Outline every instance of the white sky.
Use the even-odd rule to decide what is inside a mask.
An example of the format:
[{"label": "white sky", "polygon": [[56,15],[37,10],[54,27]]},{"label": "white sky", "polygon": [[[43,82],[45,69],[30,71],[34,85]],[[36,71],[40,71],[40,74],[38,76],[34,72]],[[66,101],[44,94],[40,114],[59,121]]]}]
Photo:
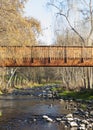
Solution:
[{"label": "white sky", "polygon": [[50,12],[46,5],[46,0],[29,0],[25,6],[25,10],[24,8],[25,14],[27,16],[34,17],[36,19],[40,21],[41,25],[43,32],[42,30],[43,36],[42,36],[38,39],[41,39],[43,41],[45,42],[43,43],[50,44],[53,42],[53,30],[52,32],[53,28],[53,16],[51,10]]}]

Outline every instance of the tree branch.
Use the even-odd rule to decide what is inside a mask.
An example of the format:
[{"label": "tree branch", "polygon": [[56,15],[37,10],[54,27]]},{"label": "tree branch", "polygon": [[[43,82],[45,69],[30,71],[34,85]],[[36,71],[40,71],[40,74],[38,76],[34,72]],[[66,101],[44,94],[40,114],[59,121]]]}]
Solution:
[{"label": "tree branch", "polygon": [[79,33],[71,24],[68,18],[65,14],[61,13],[57,13],[60,15],[64,16],[68,23],[71,29],[79,36],[83,43],[85,43],[85,40],[84,39]]}]

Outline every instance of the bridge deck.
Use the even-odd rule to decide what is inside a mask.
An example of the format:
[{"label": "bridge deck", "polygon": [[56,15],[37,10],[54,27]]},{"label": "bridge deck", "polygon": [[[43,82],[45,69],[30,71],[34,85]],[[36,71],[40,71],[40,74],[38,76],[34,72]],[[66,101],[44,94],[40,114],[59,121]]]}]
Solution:
[{"label": "bridge deck", "polygon": [[29,46],[24,47],[22,46],[11,46],[5,47],[7,46],[1,46],[0,49],[0,66],[12,67],[15,66],[25,67],[30,66],[36,67],[45,66],[52,66],[56,67],[63,66],[93,66],[93,47],[91,46],[81,47],[83,46],[31,46],[33,47]]}]

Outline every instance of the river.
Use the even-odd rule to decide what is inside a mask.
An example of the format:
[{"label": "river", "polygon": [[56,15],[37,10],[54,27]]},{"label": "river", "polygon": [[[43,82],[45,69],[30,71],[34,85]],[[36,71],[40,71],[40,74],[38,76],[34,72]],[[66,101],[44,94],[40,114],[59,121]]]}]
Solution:
[{"label": "river", "polygon": [[64,126],[61,124],[57,122],[49,122],[45,121],[42,117],[43,115],[47,115],[53,119],[55,119],[64,115],[65,114],[69,113],[69,111],[65,109],[65,105],[64,103],[60,103],[59,100],[46,99],[40,98],[30,95],[22,95],[18,94],[20,95],[14,95],[0,96],[0,130],[64,130]]}]

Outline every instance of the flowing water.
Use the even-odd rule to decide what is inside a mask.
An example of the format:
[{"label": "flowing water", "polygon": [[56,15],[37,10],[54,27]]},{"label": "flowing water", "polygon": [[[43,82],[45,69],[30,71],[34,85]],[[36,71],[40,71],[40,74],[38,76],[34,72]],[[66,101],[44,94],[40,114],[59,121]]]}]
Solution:
[{"label": "flowing water", "polygon": [[66,102],[60,103],[59,100],[45,99],[38,98],[36,97],[21,95],[16,95],[18,96],[13,95],[9,95],[7,96],[0,96],[0,130],[64,130],[64,125],[60,124],[62,123],[54,122],[49,122],[45,121],[42,117],[43,115],[47,115],[53,119],[55,119],[64,115],[65,114],[69,113],[69,111],[65,109]]}]

